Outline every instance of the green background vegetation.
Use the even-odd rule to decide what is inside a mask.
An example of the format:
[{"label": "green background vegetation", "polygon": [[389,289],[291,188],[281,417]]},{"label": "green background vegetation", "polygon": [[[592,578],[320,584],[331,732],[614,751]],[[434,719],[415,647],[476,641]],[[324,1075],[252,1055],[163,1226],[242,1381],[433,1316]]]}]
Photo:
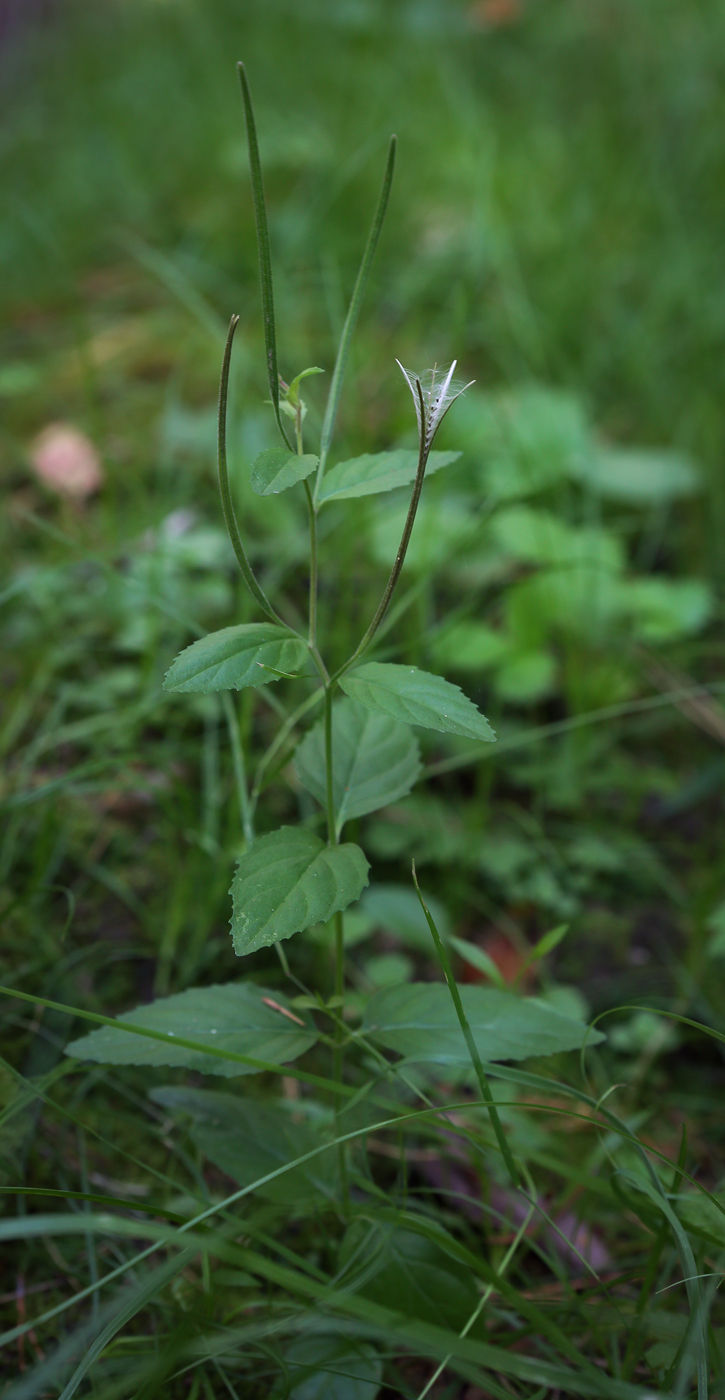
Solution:
[{"label": "green background vegetation", "polygon": [[[437,971],[409,884],[411,856],[467,981],[493,956],[505,976],[583,1015],[649,1002],[723,1031],[725,714],[721,709],[725,398],[725,11],[712,0],[549,0],[466,4],[443,0],[89,0],[62,6],[5,39],[0,102],[0,476],[2,480],[0,950],[3,984],[108,1015],[160,995],[241,975],[228,932],[230,876],[241,841],[228,729],[218,697],[163,694],[163,672],[198,632],[256,618],[222,531],[214,464],[215,400],[227,317],[239,312],[230,437],[238,510],[259,576],[292,620],[304,616],[306,521],[301,500],[255,497],[248,485],[248,463],[275,440],[264,369],[252,207],[235,61],[244,58],[255,97],[273,241],[281,373],[287,380],[311,363],[329,371],[379,183],[389,132],[399,135],[397,180],[353,351],[332,461],[415,443],[409,395],[393,360],[418,368],[455,358],[475,387],[453,411],[436,446],[464,455],[427,483],[395,621],[379,655],[448,675],[478,702],[500,737],[478,762],[467,742],[420,734],[429,782],[403,803],[352,825],[374,861],[372,888],[348,923],[351,995]],[[141,1071],[78,1070],[47,1088],[56,1106],[43,1112],[14,1072],[45,1085],[81,1022],[3,999],[1,1182],[167,1203],[224,1195],[229,1179],[202,1167],[201,1150],[148,1101]],[[611,1186],[612,1164],[628,1170],[621,1144],[511,1110],[511,1130],[559,1212],[575,1212],[617,1297],[561,1262],[551,1315],[611,1379],[665,1387],[686,1326],[685,1289],[673,1288],[632,1322],[647,1258],[656,1255],[657,1289],[681,1279],[674,1241]],[[610,1038],[593,1056],[594,1098],[616,1083],[619,1115],[674,1162],[687,1127],[687,1169],[716,1194],[722,1182],[722,1056],[714,1038],[629,1010],[603,1024]],[[323,519],[320,629],[336,662],[350,652],[376,606],[406,507],[396,494],[329,507]],[[104,1357],[91,1395],[138,1394],[160,1336],[229,1320],[244,1285],[195,1261]],[[28,1237],[2,1274],[8,1328],[21,1321],[15,1281],[44,1287],[28,1317],[88,1285],[100,1261],[81,1237],[49,1245]],[[83,429],[100,451],[106,483],[84,507],[58,500],[32,476],[28,453],[35,434],[59,419]],[[294,1224],[266,1201],[249,1225],[287,1243],[315,1269],[330,1270],[328,1219]],[[260,829],[315,816],[286,756],[259,800]],[[285,681],[239,703],[251,769],[276,732]],[[329,990],[329,950],[323,933],[286,946],[299,977]],[[417,1395],[431,1372],[388,1342],[389,1394]],[[528,1251],[513,1282],[523,1295],[556,1277],[547,1239]],[[698,1270],[718,1274],[723,1217],[692,1223]],[[238,1394],[269,1395],[275,1368],[261,1342]],[[521,964],[541,934],[565,922],[569,932],[531,976]],[[446,1204],[445,1225],[480,1253],[480,1222]],[[305,381],[310,444],[318,430],[326,380]],[[521,1324],[508,1297],[491,1325],[506,1347]],[[196,1394],[228,1394],[216,1364],[195,1369]],[[5,1352],[8,1382],[38,1355],[28,1339]],[[286,985],[272,951],[248,965],[265,986]],[[383,1152],[377,1179],[399,1207],[400,1172]],[[522,1325],[524,1351],[552,1358],[556,1344]],[[446,1372],[436,1395],[464,1395],[463,1373]],[[160,1376],[161,1394],[187,1396],[188,1384]],[[38,1337],[49,1354],[67,1313]],[[189,1077],[157,1071],[156,1094]],[[118,1265],[127,1242],[113,1241],[102,1268]],[[372,1397],[368,1389],[329,1391],[334,1400]],[[388,1278],[389,1296],[400,1294],[400,1260]],[[717,1310],[710,1359],[720,1375]],[[576,1078],[575,1056],[552,1063]]]}]

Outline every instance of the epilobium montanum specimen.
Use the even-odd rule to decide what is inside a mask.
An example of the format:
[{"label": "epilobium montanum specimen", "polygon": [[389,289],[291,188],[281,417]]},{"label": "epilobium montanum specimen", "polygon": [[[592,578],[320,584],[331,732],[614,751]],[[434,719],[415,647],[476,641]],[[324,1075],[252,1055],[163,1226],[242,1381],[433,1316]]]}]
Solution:
[{"label": "epilobium montanum specimen", "polygon": [[[154,1103],[191,1121],[191,1137],[206,1156],[240,1184],[237,1192],[183,1225],[168,1277],[201,1248],[235,1260],[248,1274],[293,1295],[288,1315],[280,1310],[275,1327],[294,1338],[297,1297],[323,1307],[327,1327],[298,1364],[362,1368],[373,1397],[382,1377],[378,1345],[396,1344],[439,1365],[425,1392],[447,1363],[468,1379],[490,1368],[533,1386],[591,1395],[611,1393],[599,1371],[548,1316],[507,1282],[506,1273],[532,1215],[547,1218],[526,1164],[515,1151],[490,1089],[490,1076],[513,1076],[502,1064],[589,1046],[603,1037],[543,1002],[492,986],[456,984],[446,945],[412,874],[443,975],[439,982],[397,982],[370,993],[345,986],[345,912],[361,900],[370,868],[361,846],[345,838],[345,824],[405,798],[421,775],[416,727],[490,743],[495,737],[486,719],[456,685],[412,666],[376,660],[374,649],[403,570],[426,474],[452,463],[459,454],[432,450],[443,417],[468,385],[454,382],[455,363],[420,374],[400,366],[417,415],[418,449],[382,452],[329,463],[350,346],[389,200],[397,146],[392,137],[380,195],[341,336],[316,452],[306,449],[303,383],[316,366],[282,379],[278,360],[269,236],[253,108],[245,71],[240,67],[257,235],[268,384],[280,446],[262,452],[251,466],[251,487],[261,498],[294,489],[305,496],[309,521],[309,589],[305,632],[285,621],[285,603],[268,597],[251,566],[234,506],[227,465],[227,397],[237,316],[232,317],[223,358],[218,414],[218,464],[222,511],[236,559],[261,620],[229,626],[192,643],[171,664],[164,687],[173,692],[221,692],[230,728],[244,842],[231,887],[233,946],[239,958],[274,945],[291,995],[248,978],[171,995],[114,1020],[85,1013],[102,1026],[67,1048],[74,1057],[103,1063],[166,1066],[229,1078],[261,1074],[258,1092],[227,1094],[177,1084],[152,1089]],[[318,630],[318,521],[332,505],[408,486],[412,488],[400,542],[370,622],[350,656],[334,656]],[[487,1177],[521,1198],[521,1228],[498,1266],[460,1244],[409,1198],[403,1139],[410,1131],[457,1135]],[[245,1231],[233,1212],[255,1192],[292,1212],[327,1210],[339,1224],[339,1250],[328,1287],[315,1267],[303,1274],[230,1242]],[[250,785],[230,692],[276,684],[298,681],[302,698],[285,716]],[[294,762],[298,781],[319,804],[317,816],[258,836],[257,809],[265,778],[298,738]],[[414,1271],[416,1258],[426,1259],[430,1308],[423,1327],[397,1297],[392,1272],[387,1294],[370,1290],[369,1261],[391,1249]],[[482,1343],[485,1307],[492,1293],[517,1310],[557,1364]],[[286,941],[313,928],[330,951],[331,974],[321,988],[302,984]],[[367,1155],[367,1139],[391,1130],[400,1144],[398,1186],[387,1196]],[[609,1130],[631,1138],[614,1114],[588,1093],[558,1085]],[[658,1204],[663,1188],[642,1152],[642,1186]],[[449,1087],[441,1098],[440,1082],[460,1084],[466,1119],[455,1120]],[[296,1085],[295,1107],[263,1086],[283,1078]],[[214,1215],[232,1224],[221,1234],[188,1235]],[[546,1095],[548,1080],[528,1072],[519,1082]],[[677,1238],[686,1272],[695,1273],[685,1236]],[[693,1347],[702,1392],[703,1354],[695,1327]],[[458,1292],[454,1305],[447,1297],[453,1268]],[[692,1285],[693,1316],[698,1316],[697,1287]]]}]

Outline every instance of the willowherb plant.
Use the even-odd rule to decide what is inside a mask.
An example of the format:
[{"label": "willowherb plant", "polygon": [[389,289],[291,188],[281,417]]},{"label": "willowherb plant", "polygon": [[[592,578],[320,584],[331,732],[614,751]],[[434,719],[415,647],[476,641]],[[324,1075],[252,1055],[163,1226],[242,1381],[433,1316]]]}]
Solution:
[{"label": "willowherb plant", "polygon": [[[227,466],[227,399],[236,316],[231,321],[222,364],[218,426],[219,482],[224,519],[240,570],[264,620],[226,627],[187,646],[169,668],[164,687],[175,692],[221,692],[230,721],[244,842],[233,879],[231,933],[239,957],[273,945],[297,996],[267,989],[250,978],[181,992],[116,1020],[81,1012],[102,1027],[67,1047],[69,1055],[103,1063],[169,1066],[228,1077],[263,1074],[295,1080],[307,1090],[294,1117],[282,1099],[269,1094],[227,1094],[177,1085],[152,1089],[153,1102],[191,1119],[191,1136],[208,1158],[239,1183],[238,1191],[162,1237],[177,1250],[154,1286],[160,1288],[201,1249],[290,1294],[265,1325],[285,1337],[284,1370],[288,1378],[305,1377],[339,1367],[362,1387],[323,1393],[374,1397],[383,1374],[378,1346],[390,1343],[439,1363],[422,1396],[448,1363],[469,1379],[495,1373],[548,1392],[615,1395],[596,1367],[529,1298],[516,1292],[504,1278],[534,1212],[546,1216],[521,1155],[513,1150],[488,1084],[491,1073],[514,1076],[500,1064],[580,1048],[603,1037],[544,1003],[497,987],[457,987],[446,947],[419,892],[444,977],[441,982],[401,983],[356,998],[353,1017],[346,1003],[344,914],[368,885],[369,862],[359,844],[344,839],[346,823],[406,797],[421,774],[415,726],[489,743],[495,737],[485,717],[455,684],[411,666],[378,661],[372,650],[403,570],[426,473],[441,469],[460,454],[432,450],[436,434],[448,410],[468,385],[454,382],[455,365],[418,374],[400,366],[414,401],[419,449],[381,452],[328,465],[344,373],[366,283],[388,204],[397,145],[392,137],[381,192],[342,334],[316,453],[305,450],[303,383],[318,367],[305,369],[285,383],[279,375],[269,240],[254,116],[246,75],[240,64],[257,230],[269,393],[282,446],[262,452],[251,466],[251,486],[261,497],[301,488],[309,514],[309,603],[306,635],[288,624],[253,572],[235,513]],[[388,1131],[458,1134],[490,1177],[500,1176],[525,1204],[510,1248],[497,1265],[463,1245],[410,1201],[403,1148],[398,1198],[387,1198],[366,1156],[366,1137]],[[377,608],[359,642],[347,659],[332,658],[318,629],[318,518],[329,504],[405,487],[413,486],[401,539]],[[311,1208],[332,1210],[340,1229],[334,1275],[320,1283],[319,1269],[296,1270],[288,1247],[285,1270],[263,1251],[236,1245],[242,1199],[257,1193],[297,1216]],[[296,745],[296,776],[324,811],[326,839],[307,822],[256,835],[257,804],[266,775],[315,708],[323,713]],[[305,695],[284,720],[249,784],[229,692],[273,683],[297,679]],[[281,945],[314,925],[328,926],[333,991],[301,985]],[[493,1293],[518,1313],[549,1359],[529,1358],[486,1340],[484,1312]],[[438,1078],[476,1081],[481,1097],[464,1097],[465,1121],[450,1117],[449,1093],[436,1099]],[[593,1095],[557,1082],[557,1088],[630,1142],[628,1131]],[[398,1295],[403,1260],[407,1271],[424,1268],[425,1309]],[[304,1344],[299,1340],[299,1298],[319,1306],[326,1324]],[[655,1204],[663,1195],[660,1181],[638,1148]],[[550,1081],[529,1071],[518,1081],[546,1095]],[[532,950],[531,958],[547,953],[562,933],[557,929]],[[190,1235],[216,1215],[223,1223],[218,1234]],[[97,1354],[92,1348],[70,1382],[74,1390]],[[680,1238],[684,1268],[695,1271]],[[154,1290],[138,1293],[139,1309]],[[491,1394],[509,1393],[491,1380]]]}]

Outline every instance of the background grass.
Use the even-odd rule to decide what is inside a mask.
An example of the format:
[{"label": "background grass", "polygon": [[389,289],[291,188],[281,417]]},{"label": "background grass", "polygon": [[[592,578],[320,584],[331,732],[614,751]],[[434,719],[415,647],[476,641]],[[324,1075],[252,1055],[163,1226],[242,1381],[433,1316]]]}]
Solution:
[{"label": "background grass", "polygon": [[[725,716],[711,697],[697,711],[650,699],[721,680],[725,287],[721,267],[725,185],[725,16],[712,0],[444,4],[444,0],[121,1],[58,7],[15,28],[2,55],[0,467],[3,486],[3,819],[0,854],[2,982],[109,1014],[155,995],[239,974],[227,931],[229,880],[240,837],[226,722],[213,697],[165,697],[159,683],[174,654],[200,630],[253,618],[221,534],[213,465],[214,408],[225,323],[239,311],[233,431],[237,496],[262,580],[294,617],[304,610],[305,519],[293,500],[259,501],[245,485],[248,460],[274,441],[266,397],[252,213],[234,60],[244,58],[255,95],[274,249],[282,375],[319,363],[329,372],[391,131],[399,135],[398,175],[341,407],[337,458],[411,442],[410,404],[394,365],[457,359],[476,386],[439,445],[465,448],[462,466],[434,479],[388,653],[459,679],[497,726],[500,745],[476,765],[436,736],[423,753],[437,775],[402,807],[363,824],[378,886],[407,886],[411,854],[454,932],[494,956],[509,979],[538,935],[564,921],[570,932],[531,985],[596,1013],[633,1000],[669,1007],[723,1031],[719,952]],[[48,1112],[24,1093],[13,1070],[42,1085],[74,1031],[69,1017],[4,1001],[4,1181],[164,1202],[227,1189],[148,1104],[143,1074],[96,1069],[57,1080]],[[554,475],[519,498],[574,530],[600,529],[619,546],[627,579],[699,580],[708,604],[692,623],[660,631],[542,616],[523,650],[552,657],[553,680],[526,696],[481,659],[461,663],[461,633],[446,647],[445,617],[510,631],[517,596],[527,625],[534,613],[525,586],[543,558],[496,536],[489,468],[500,392],[512,396]],[[586,1295],[573,1267],[552,1309],[612,1378],[624,1379],[640,1279],[655,1235],[609,1187],[608,1142],[522,1124],[516,1128],[560,1209],[576,1210],[604,1251],[620,1292]],[[722,1057],[716,1041],[626,1012],[596,1065],[596,1093],[623,1082],[621,1115],[675,1161],[685,1123],[691,1171],[716,1192],[722,1175]],[[384,509],[331,510],[323,547],[322,633],[342,661],[376,605],[400,503],[383,496]],[[676,451],[695,465],[700,489],[643,506],[586,490],[564,463],[579,422],[587,445]],[[190,1271],[105,1359],[96,1394],[136,1393],[164,1329],[181,1344],[187,1317],[231,1317],[226,1285]],[[101,453],[106,485],[85,508],[58,501],[31,475],[27,454],[34,435],[57,419],[82,427]],[[38,1286],[45,1307],[92,1280],[99,1261],[87,1241],[22,1241],[3,1276],[9,1328],[24,1320],[23,1290]],[[348,970],[353,991],[402,975],[434,976],[426,947],[383,896]],[[682,1333],[681,1288],[661,1300],[660,1334],[642,1332],[631,1363],[641,1384],[664,1385]],[[313,812],[287,769],[261,798],[263,830]],[[275,696],[244,696],[238,715],[253,758],[276,731]],[[64,1318],[6,1350],[9,1381],[63,1333]],[[428,1376],[391,1347],[389,1393],[416,1395]],[[298,939],[296,971],[308,981],[328,979],[326,947]],[[317,1267],[335,1267],[313,1226],[295,1225],[294,1250]],[[521,1292],[551,1282],[552,1242],[521,1264]],[[702,1273],[718,1273],[721,1242],[713,1225],[695,1238]],[[272,1364],[261,1348],[239,1394],[270,1394]],[[285,1225],[263,1205],[248,1223],[290,1244]],[[212,1364],[195,1372],[195,1394],[228,1394]],[[668,1236],[657,1287],[682,1277]],[[309,380],[310,434],[319,426],[323,381]],[[446,1221],[479,1248],[476,1223],[452,1210]],[[575,728],[569,721],[620,703],[624,713]],[[383,1155],[380,1180],[395,1201],[400,1179]],[[421,1175],[413,1189],[441,1201],[441,1180]],[[251,972],[282,982],[276,963],[262,954]],[[526,454],[508,443],[502,469],[515,474]],[[446,1373],[439,1394],[463,1394],[464,1381]]]}]

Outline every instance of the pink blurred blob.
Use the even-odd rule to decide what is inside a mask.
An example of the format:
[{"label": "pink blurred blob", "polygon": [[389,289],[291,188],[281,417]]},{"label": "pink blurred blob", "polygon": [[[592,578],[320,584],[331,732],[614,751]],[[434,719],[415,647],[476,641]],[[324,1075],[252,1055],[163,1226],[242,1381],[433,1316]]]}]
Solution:
[{"label": "pink blurred blob", "polygon": [[103,474],[98,455],[93,444],[85,434],[70,424],[54,423],[45,428],[32,442],[29,452],[30,464],[37,477],[52,490],[78,501],[82,501],[99,490],[103,483]]}]

